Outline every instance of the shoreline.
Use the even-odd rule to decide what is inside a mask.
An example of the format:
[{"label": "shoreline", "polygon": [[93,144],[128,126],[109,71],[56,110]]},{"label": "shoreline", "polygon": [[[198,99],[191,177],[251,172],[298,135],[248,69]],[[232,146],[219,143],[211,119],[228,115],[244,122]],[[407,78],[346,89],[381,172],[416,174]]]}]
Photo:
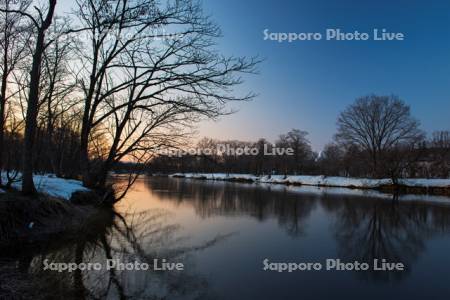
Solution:
[{"label": "shoreline", "polygon": [[276,184],[296,186],[307,186],[369,190],[373,190],[390,193],[411,194],[437,195],[446,196],[450,196],[450,179],[398,179],[398,183],[394,183],[391,179],[346,178],[348,177],[322,176],[270,175],[257,176],[250,174],[236,174],[214,173],[175,173],[167,175],[168,177],[177,178],[183,178],[201,180],[226,181],[230,182],[253,183]]},{"label": "shoreline", "polygon": [[110,207],[91,205],[79,205],[66,200],[41,194],[33,198],[23,196],[17,191],[8,191],[0,195],[0,233],[0,250],[2,254],[0,258],[0,298],[11,299],[47,299],[52,297],[52,291],[45,287],[48,282],[40,276],[28,271],[32,267],[31,258],[40,256],[53,251],[57,251],[70,243],[80,240],[80,236],[85,240],[95,240],[99,232],[104,232],[112,225],[115,215],[114,210]]}]

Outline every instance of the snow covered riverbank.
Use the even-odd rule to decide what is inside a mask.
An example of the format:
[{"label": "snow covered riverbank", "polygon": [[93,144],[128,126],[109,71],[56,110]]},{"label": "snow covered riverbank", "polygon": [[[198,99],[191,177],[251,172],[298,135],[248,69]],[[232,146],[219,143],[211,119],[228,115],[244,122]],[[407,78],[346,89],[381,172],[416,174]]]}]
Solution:
[{"label": "snow covered riverbank", "polygon": [[[282,175],[262,176],[257,176],[249,174],[236,174],[214,173],[178,173],[170,175],[170,177],[178,177],[209,180],[238,181],[245,181],[259,183],[270,183],[294,185],[319,186],[330,187],[352,188],[367,189],[374,189],[393,186],[393,181],[390,179],[378,179],[356,178],[338,177],[316,176],[286,176]],[[429,189],[431,188],[450,189],[450,179],[399,179],[398,184],[403,187]]]},{"label": "snow covered riverbank", "polygon": [[[65,200],[69,200],[71,198],[72,194],[78,191],[84,191],[88,192],[90,190],[82,186],[82,182],[77,180],[59,178],[52,174],[46,174],[44,175],[34,175],[33,177],[36,188],[39,193],[45,194],[52,197],[60,198]],[[21,190],[21,185],[22,183],[19,174],[18,180],[13,183],[11,187],[18,190]],[[3,183],[7,181],[6,174],[1,173]]]}]

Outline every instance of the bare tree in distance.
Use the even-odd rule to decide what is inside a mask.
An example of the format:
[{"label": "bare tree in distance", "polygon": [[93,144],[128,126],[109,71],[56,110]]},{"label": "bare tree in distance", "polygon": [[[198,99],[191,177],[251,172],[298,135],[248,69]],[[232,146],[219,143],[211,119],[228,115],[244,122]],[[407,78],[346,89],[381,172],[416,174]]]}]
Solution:
[{"label": "bare tree in distance", "polygon": [[335,137],[338,142],[347,145],[355,145],[368,153],[372,176],[378,177],[383,175],[382,164],[383,156],[398,146],[406,144],[408,145],[416,143],[423,140],[424,134],[419,128],[420,124],[419,121],[412,117],[410,111],[410,107],[402,100],[396,96],[386,96],[370,95],[359,98],[339,115],[337,122],[337,133]]},{"label": "bare tree in distance", "polygon": [[450,175],[450,131],[442,130],[444,131],[437,131],[433,132],[432,137],[430,143],[430,147],[429,151],[431,156],[432,163],[430,167],[432,176],[437,176],[441,178],[448,178]]},{"label": "bare tree in distance", "polygon": [[345,154],[344,149],[335,143],[329,143],[325,145],[323,150],[319,156],[318,161],[319,167],[323,174],[327,176],[340,176],[345,175],[342,164]]},{"label": "bare tree in distance", "polygon": [[299,174],[305,172],[306,165],[314,159],[315,154],[312,150],[310,143],[307,137],[309,133],[305,131],[297,129],[291,129],[288,133],[280,135],[276,143],[277,147],[282,148],[293,148],[293,156],[283,156],[283,168],[285,169],[284,173],[285,175],[290,173]]}]

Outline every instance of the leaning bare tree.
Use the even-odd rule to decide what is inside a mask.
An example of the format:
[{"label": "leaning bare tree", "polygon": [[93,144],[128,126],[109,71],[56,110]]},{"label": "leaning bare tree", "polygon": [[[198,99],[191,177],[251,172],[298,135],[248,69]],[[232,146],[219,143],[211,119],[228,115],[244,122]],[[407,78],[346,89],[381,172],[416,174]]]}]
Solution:
[{"label": "leaning bare tree", "polygon": [[337,141],[347,145],[355,145],[370,155],[371,174],[374,176],[385,175],[381,169],[383,157],[400,145],[411,145],[423,139],[423,133],[419,128],[419,122],[411,116],[410,107],[403,101],[396,96],[385,96],[369,95],[358,99],[344,111],[339,115],[337,123],[338,129],[336,136]]},{"label": "leaning bare tree", "polygon": [[[193,0],[164,1],[164,4],[154,0],[120,0],[116,1],[92,0],[78,0],[75,13],[80,27],[72,31],[81,33],[86,41],[79,50],[80,65],[85,76],[79,82],[84,94],[80,163],[84,186],[103,187],[107,173],[115,163],[121,160],[133,160],[144,163],[159,149],[172,146],[184,133],[184,129],[202,117],[214,118],[224,113],[224,105],[229,101],[251,99],[253,94],[236,97],[231,94],[233,87],[242,82],[236,73],[252,73],[257,62],[253,59],[222,57],[214,48],[216,38],[220,36],[219,28],[203,15],[200,4]],[[89,157],[92,144],[91,133],[103,131],[110,143],[108,152],[103,159],[94,161]]]}]

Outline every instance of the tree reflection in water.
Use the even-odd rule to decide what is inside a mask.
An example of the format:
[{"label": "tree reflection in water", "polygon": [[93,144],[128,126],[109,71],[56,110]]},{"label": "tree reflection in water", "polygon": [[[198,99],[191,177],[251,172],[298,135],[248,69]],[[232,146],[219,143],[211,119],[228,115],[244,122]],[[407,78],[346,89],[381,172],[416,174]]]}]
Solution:
[{"label": "tree reflection in water", "polygon": [[415,261],[425,249],[426,240],[437,235],[450,232],[450,206],[416,202],[401,202],[394,196],[391,200],[366,196],[356,196],[341,194],[329,194],[330,189],[306,188],[289,187],[188,180],[182,179],[164,180],[152,179],[147,181],[150,192],[156,193],[159,198],[178,203],[187,202],[192,205],[198,215],[205,218],[217,215],[244,215],[251,216],[261,221],[274,217],[280,226],[291,236],[298,237],[305,234],[310,215],[315,209],[320,208],[326,211],[328,216],[333,219],[330,230],[335,237],[337,245],[337,258],[347,262],[368,262],[372,267],[374,258],[384,258],[391,262],[402,262],[407,268],[407,272],[382,272],[378,271],[364,272],[353,272],[357,277],[369,280],[396,280],[408,275]]},{"label": "tree reflection in water", "polygon": [[154,179],[145,181],[150,191],[157,194],[160,199],[165,200],[175,201],[180,204],[186,202],[193,206],[197,214],[203,218],[218,216],[234,216],[244,215],[251,216],[261,221],[271,218],[276,218],[281,227],[285,228],[286,232],[293,237],[304,234],[305,221],[317,204],[318,195],[309,195],[303,198],[299,201],[298,195],[284,190],[280,192],[273,192],[271,186],[259,187],[249,184],[237,184],[231,183],[176,179],[172,180],[167,180],[163,178],[162,180]]},{"label": "tree reflection in water", "polygon": [[[418,257],[426,253],[426,246],[431,238],[450,234],[450,206],[445,205],[374,198],[366,195],[331,194],[329,189],[313,189],[293,187],[194,181],[151,178],[145,181],[148,188],[143,194],[136,194],[132,197],[153,197],[174,204],[188,204],[200,218],[213,218],[217,216],[242,217],[249,216],[258,222],[276,220],[275,227],[280,228],[291,238],[283,240],[275,229],[265,237],[268,243],[282,240],[284,248],[272,253],[286,253],[288,257],[301,261],[336,257],[345,262],[358,261],[372,263],[374,258],[384,258],[393,262],[403,262],[407,267],[408,272],[351,272],[356,278],[374,281],[389,281],[405,279],[413,269]],[[214,298],[206,278],[199,276],[194,263],[198,257],[192,253],[211,246],[227,237],[222,235],[200,246],[185,246],[186,238],[182,236],[178,225],[171,222],[173,216],[168,211],[153,208],[139,212],[117,213],[111,210],[102,211],[88,222],[82,231],[55,238],[52,242],[21,249],[9,258],[7,265],[19,266],[38,280],[36,292],[44,299],[209,299]],[[102,263],[111,258],[120,259],[122,263],[138,261],[152,265],[154,258],[164,258],[171,262],[184,262],[186,271],[178,272],[101,270],[97,271],[56,272],[42,270],[45,258],[52,262]],[[236,257],[239,259],[253,260],[261,253],[253,252],[252,257]],[[243,248],[258,251],[260,248],[245,248],[252,247],[248,242]],[[251,269],[256,278],[261,276],[257,269]],[[249,255],[233,248],[233,254]],[[242,265],[242,270],[248,271],[247,265]],[[150,200],[145,207],[153,207]],[[308,239],[313,231],[315,239]],[[218,252],[223,253],[225,248],[221,247]]]},{"label": "tree reflection in water", "polygon": [[378,271],[368,272],[356,272],[357,276],[365,279],[382,280],[386,281],[400,279],[409,273],[415,261],[425,249],[426,241],[431,238],[442,233],[450,233],[450,207],[432,205],[414,202],[400,203],[394,196],[392,200],[372,199],[357,199],[349,197],[338,199],[334,196],[333,203],[339,205],[326,205],[331,203],[331,199],[323,198],[323,205],[335,214],[334,230],[338,245],[338,255],[348,261],[355,261],[366,262],[373,266],[374,259],[385,259],[391,262],[402,262],[406,267],[406,272],[382,272]]},{"label": "tree reflection in water", "polygon": [[[85,225],[85,229],[69,237],[60,239],[56,242],[25,250],[15,258],[35,280],[35,288],[39,289],[32,297],[46,299],[179,299],[200,299],[205,296],[209,299],[214,297],[209,291],[206,280],[194,274],[194,268],[189,259],[189,254],[209,247],[227,237],[220,236],[202,245],[191,247],[181,247],[181,238],[176,236],[179,226],[169,222],[170,215],[166,211],[153,209],[138,213],[119,214],[110,210],[102,212]],[[47,258],[51,262],[100,263],[104,266],[101,270],[77,270],[73,272],[63,272],[44,270],[44,262]],[[106,268],[106,259],[118,259],[123,263],[138,261],[148,263],[151,269],[147,271],[131,271]],[[185,271],[153,271],[153,259],[164,259],[170,262],[182,262],[185,266]]]}]

